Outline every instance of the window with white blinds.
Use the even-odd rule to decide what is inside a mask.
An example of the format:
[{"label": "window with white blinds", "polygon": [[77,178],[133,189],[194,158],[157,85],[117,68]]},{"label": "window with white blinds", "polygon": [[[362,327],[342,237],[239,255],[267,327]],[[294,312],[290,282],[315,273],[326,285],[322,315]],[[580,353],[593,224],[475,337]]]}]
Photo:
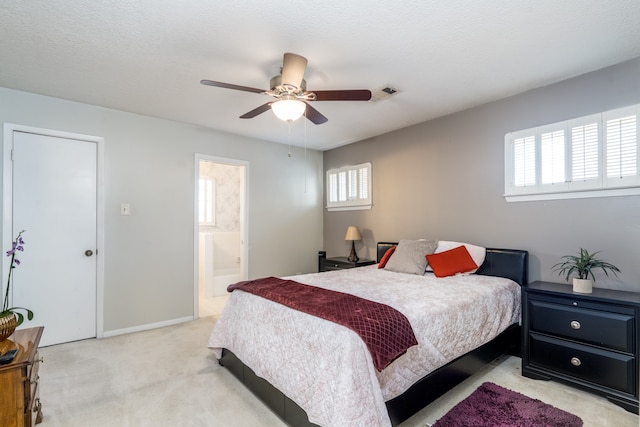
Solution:
[{"label": "window with white blinds", "polygon": [[598,123],[588,123],[571,127],[571,142],[572,164],[571,162],[572,181],[597,179],[599,174],[599,140]]},{"label": "window with white blinds", "polygon": [[565,183],[565,137],[564,130],[555,130],[557,131],[546,132],[541,134],[541,181],[542,185],[549,184]]},{"label": "window with white blinds", "polygon": [[635,114],[630,116],[612,119],[606,121],[606,154],[607,178],[620,178],[632,176],[637,176],[638,172],[637,155],[638,148],[637,137],[637,118]]},{"label": "window with white blinds", "polygon": [[535,185],[536,181],[536,142],[534,136],[525,136],[523,137],[514,139],[513,144],[513,148],[515,157],[514,162],[514,185],[518,187],[526,187]]},{"label": "window with white blinds", "polygon": [[505,135],[505,196],[508,201],[536,200],[640,194],[640,154],[638,132],[640,117],[640,104],[589,116],[515,132]]},{"label": "window with white blinds", "polygon": [[371,198],[371,163],[365,163],[363,164],[328,170],[326,174],[326,184],[327,206],[328,210],[370,209],[372,205]]}]

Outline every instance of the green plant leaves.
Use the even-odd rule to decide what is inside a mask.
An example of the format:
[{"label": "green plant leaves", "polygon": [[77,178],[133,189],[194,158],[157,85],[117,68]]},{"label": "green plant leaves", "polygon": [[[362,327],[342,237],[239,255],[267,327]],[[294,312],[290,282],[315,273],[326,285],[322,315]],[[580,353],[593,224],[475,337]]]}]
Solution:
[{"label": "green plant leaves", "polygon": [[585,248],[580,248],[579,255],[566,255],[561,257],[566,260],[552,266],[552,270],[557,272],[559,276],[565,275],[567,283],[571,275],[575,273],[579,279],[587,279],[590,277],[595,283],[595,277],[592,270],[597,269],[601,269],[608,277],[610,271],[615,275],[621,271],[618,268],[612,264],[596,257],[596,255],[600,253],[600,251],[589,253]]}]

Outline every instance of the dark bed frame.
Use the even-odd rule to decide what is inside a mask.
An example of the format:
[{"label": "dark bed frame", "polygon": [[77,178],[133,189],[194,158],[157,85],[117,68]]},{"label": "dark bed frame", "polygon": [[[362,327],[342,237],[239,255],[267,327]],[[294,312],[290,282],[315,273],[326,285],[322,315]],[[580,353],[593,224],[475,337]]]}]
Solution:
[{"label": "dark bed frame", "polygon": [[[396,426],[410,417],[467,378],[503,354],[519,354],[520,346],[520,326],[515,323],[491,341],[437,369],[418,381],[402,394],[386,402],[387,409],[392,425]],[[226,368],[283,420],[289,425],[297,427],[318,427],[310,422],[304,410],[267,381],[259,377],[234,354],[227,349],[223,349],[223,353],[219,363]],[[523,250],[501,249],[487,249],[486,258],[476,274],[510,278],[522,286],[527,284],[528,276],[528,252]],[[386,251],[397,243],[391,242],[380,242],[377,246],[377,260],[379,261]]]}]

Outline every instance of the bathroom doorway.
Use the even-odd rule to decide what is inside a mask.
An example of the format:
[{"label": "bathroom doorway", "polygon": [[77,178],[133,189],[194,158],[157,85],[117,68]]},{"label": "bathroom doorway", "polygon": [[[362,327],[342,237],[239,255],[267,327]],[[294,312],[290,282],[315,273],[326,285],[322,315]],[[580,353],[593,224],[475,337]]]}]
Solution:
[{"label": "bathroom doorway", "polygon": [[217,316],[221,313],[228,298],[226,289],[228,285],[245,279],[248,275],[248,254],[246,242],[246,226],[247,162],[202,155],[196,155],[196,231],[195,246],[196,280],[195,317]]}]

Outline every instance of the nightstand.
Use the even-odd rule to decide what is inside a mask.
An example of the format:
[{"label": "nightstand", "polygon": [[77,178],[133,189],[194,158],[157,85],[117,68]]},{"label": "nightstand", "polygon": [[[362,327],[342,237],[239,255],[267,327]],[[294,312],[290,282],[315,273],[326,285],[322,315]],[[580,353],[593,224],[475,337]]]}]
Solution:
[{"label": "nightstand", "polygon": [[640,372],[639,357],[640,305],[640,293],[594,288],[591,294],[574,293],[570,284],[535,282],[522,287],[522,375],[533,379],[554,380],[585,389],[602,396],[631,412],[638,413],[638,376]]},{"label": "nightstand", "polygon": [[347,261],[347,257],[340,257],[326,258],[326,252],[321,250],[318,254],[318,271],[321,272],[335,270],[346,269],[360,267],[374,264],[377,263],[373,260],[365,259],[361,259],[356,262]]}]

